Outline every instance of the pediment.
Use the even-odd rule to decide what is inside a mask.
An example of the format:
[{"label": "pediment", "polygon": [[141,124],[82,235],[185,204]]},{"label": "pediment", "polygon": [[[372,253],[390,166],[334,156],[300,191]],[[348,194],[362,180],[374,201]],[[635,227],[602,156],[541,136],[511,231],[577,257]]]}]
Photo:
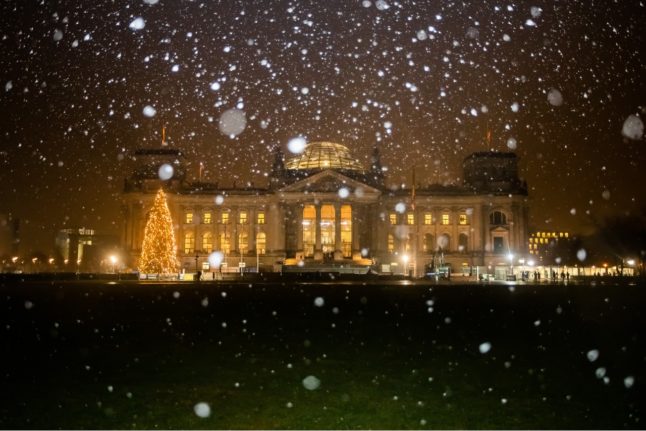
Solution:
[{"label": "pediment", "polygon": [[504,233],[509,232],[509,228],[507,227],[501,226],[497,226],[489,230],[493,233]]},{"label": "pediment", "polygon": [[369,195],[380,194],[379,190],[362,182],[355,180],[333,170],[326,170],[296,182],[279,190],[283,193],[317,193],[326,194],[328,193],[337,194],[342,187],[347,189],[352,196],[359,188],[364,195]]}]

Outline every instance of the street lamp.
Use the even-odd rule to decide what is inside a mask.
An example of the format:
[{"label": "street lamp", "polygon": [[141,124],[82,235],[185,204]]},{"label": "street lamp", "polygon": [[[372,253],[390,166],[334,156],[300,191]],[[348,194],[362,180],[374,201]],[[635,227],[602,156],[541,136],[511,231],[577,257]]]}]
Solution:
[{"label": "street lamp", "polygon": [[115,270],[118,259],[117,258],[115,255],[111,255],[110,254],[109,259],[112,265],[112,272],[114,273],[117,271]]},{"label": "street lamp", "polygon": [[510,263],[510,270],[511,274],[510,274],[513,278],[513,264],[514,256],[512,252],[508,253],[507,257]]},{"label": "street lamp", "polygon": [[403,273],[405,275],[407,274],[408,268],[409,256],[406,254],[405,253],[402,257],[403,264],[404,268]]}]

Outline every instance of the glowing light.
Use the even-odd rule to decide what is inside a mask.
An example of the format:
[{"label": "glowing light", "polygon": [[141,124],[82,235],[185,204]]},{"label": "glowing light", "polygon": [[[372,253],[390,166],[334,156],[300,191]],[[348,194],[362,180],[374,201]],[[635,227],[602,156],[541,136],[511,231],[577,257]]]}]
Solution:
[{"label": "glowing light", "polygon": [[163,164],[159,167],[158,174],[159,178],[164,181],[167,180],[171,179],[174,173],[174,169],[172,165],[168,164]]},{"label": "glowing light", "polygon": [[307,145],[307,142],[305,138],[301,136],[297,136],[299,137],[292,138],[288,143],[288,149],[291,153],[296,154],[302,154],[305,149]]},{"label": "glowing light", "polygon": [[222,252],[218,251],[211,253],[208,257],[208,261],[210,265],[216,268],[220,267],[224,259],[224,256]]},{"label": "glowing light", "polygon": [[142,30],[145,26],[145,22],[143,18],[139,17],[137,17],[129,24],[129,28],[136,31],[137,30]]},{"label": "glowing light", "polygon": [[149,118],[151,118],[155,116],[157,112],[155,108],[154,107],[150,105],[146,105],[143,109],[143,115]]},{"label": "glowing light", "polygon": [[230,109],[223,112],[219,119],[218,127],[223,134],[233,138],[241,133],[245,130],[247,123],[246,115],[245,112],[239,109]]}]

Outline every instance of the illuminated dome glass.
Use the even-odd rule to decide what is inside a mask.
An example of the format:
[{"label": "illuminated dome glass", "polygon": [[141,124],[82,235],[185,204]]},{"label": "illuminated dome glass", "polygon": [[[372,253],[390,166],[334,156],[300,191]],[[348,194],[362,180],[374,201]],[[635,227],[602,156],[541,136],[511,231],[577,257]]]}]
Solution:
[{"label": "illuminated dome glass", "polygon": [[286,163],[286,169],[291,170],[326,169],[341,169],[359,171],[365,171],[358,161],[351,156],[349,149],[345,146],[337,143],[327,142],[312,142],[307,145],[302,154],[296,156],[290,159]]}]

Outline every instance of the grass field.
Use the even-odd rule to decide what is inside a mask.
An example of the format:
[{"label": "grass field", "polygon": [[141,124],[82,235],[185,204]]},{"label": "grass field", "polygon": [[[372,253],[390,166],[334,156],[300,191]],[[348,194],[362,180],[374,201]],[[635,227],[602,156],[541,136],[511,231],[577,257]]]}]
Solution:
[{"label": "grass field", "polygon": [[[310,429],[541,428],[645,428],[646,286],[448,285],[389,283],[298,282],[298,280],[270,283],[257,281],[190,284],[144,284],[133,282],[0,282],[2,363],[0,422],[1,428],[100,428]],[[210,415],[202,419],[193,411],[196,403],[209,403]],[[310,375],[320,380],[319,388],[307,390],[302,381]]]}]

